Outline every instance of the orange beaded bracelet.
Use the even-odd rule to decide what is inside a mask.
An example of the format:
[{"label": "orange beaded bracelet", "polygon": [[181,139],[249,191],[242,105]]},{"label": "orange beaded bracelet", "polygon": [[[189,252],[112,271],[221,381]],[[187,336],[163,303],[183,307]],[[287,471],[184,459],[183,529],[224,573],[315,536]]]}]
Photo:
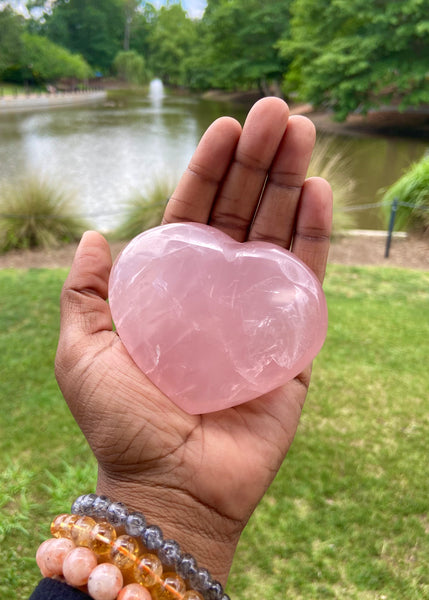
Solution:
[{"label": "orange beaded bracelet", "polygon": [[54,519],[51,525],[52,538],[42,543],[35,558],[43,576],[61,579],[70,585],[86,592],[95,600],[230,600],[219,582],[213,581],[205,568],[198,568],[195,559],[189,554],[182,554],[176,541],[163,539],[162,532],[157,526],[146,526],[146,520],[141,513],[129,512],[123,504],[110,502],[107,498],[90,494],[77,498],[72,507],[72,514],[61,514]]},{"label": "orange beaded bracelet", "polygon": [[[35,558],[43,575],[50,577],[63,577],[68,584],[83,589],[95,600],[156,600],[203,600],[203,596],[195,590],[186,588],[185,581],[175,571],[164,570],[160,559],[145,548],[136,538],[119,532],[108,522],[96,522],[92,517],[63,514],[56,517],[51,525],[52,539],[42,543]],[[98,568],[104,565],[104,571]]]}]

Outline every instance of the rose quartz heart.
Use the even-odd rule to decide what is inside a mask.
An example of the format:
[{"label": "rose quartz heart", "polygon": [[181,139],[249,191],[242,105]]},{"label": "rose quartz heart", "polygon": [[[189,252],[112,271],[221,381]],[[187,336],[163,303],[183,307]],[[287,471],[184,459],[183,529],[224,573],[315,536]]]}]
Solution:
[{"label": "rose quartz heart", "polygon": [[291,253],[273,244],[262,242],[239,243],[216,229],[202,224],[178,223],[155,228],[139,235],[127,246],[114,264],[109,281],[109,302],[118,334],[134,361],[159,389],[181,408],[192,414],[203,414],[240,404],[278,387],[294,377],[308,365],[322,347],[327,331],[327,307],[321,285],[312,272]]}]

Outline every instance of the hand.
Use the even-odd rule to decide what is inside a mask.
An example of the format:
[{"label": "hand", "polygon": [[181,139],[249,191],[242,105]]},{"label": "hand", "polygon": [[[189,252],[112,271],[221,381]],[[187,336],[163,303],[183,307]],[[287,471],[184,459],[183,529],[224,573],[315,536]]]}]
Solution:
[{"label": "hand", "polygon": [[[150,523],[160,525],[166,536],[176,539],[183,549],[190,552],[222,582],[226,581],[238,539],[248,519],[278,470],[293,440],[310,380],[310,367],[286,385],[248,403],[216,413],[197,416],[184,413],[156,388],[135,365],[112,327],[110,309],[106,302],[111,259],[107,242],[96,232],[88,232],[83,236],[62,293],[61,304],[61,331],[57,355],[56,370],[59,385],[98,462],[99,472],[97,491],[144,513]],[[167,206],[163,222],[191,221],[207,223],[222,230],[237,240],[266,240],[291,249],[323,280],[328,251],[331,217],[331,193],[329,185],[320,178],[304,180],[316,136],[312,122],[302,117],[289,117],[287,105],[277,98],[267,98],[258,102],[250,112],[243,128],[232,118],[220,118],[207,130]]]}]

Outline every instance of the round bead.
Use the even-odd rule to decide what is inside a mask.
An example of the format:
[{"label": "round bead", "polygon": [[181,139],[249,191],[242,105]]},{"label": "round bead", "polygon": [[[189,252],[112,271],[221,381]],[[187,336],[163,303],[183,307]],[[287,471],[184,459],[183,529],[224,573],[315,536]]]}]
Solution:
[{"label": "round bead", "polygon": [[63,567],[63,574],[67,583],[72,586],[77,587],[85,585],[88,581],[89,576],[92,571],[98,564],[97,557],[94,552],[84,547],[78,547],[68,553],[64,560]]},{"label": "round bead", "polygon": [[113,543],[111,548],[110,555],[111,559],[115,565],[122,569],[130,568],[135,566],[138,554],[139,554],[139,548],[137,540],[127,535],[121,535]]},{"label": "round bead", "polygon": [[206,592],[205,591],[205,596],[206,600],[222,600],[222,599],[224,592],[223,587],[220,583],[220,582],[213,580],[210,584]]},{"label": "round bead", "polygon": [[108,554],[111,550],[113,543],[116,539],[116,532],[113,526],[107,522],[99,522],[101,523],[96,523],[90,533],[89,548],[99,555],[103,555]]},{"label": "round bead", "polygon": [[204,600],[204,598],[200,593],[195,590],[189,590],[184,593],[182,600]]},{"label": "round bead", "polygon": [[97,495],[93,493],[85,495],[82,499],[81,504],[83,512],[83,513],[87,515],[91,514],[92,509],[95,501],[97,499]]},{"label": "round bead", "polygon": [[210,574],[207,569],[203,568],[198,568],[195,574],[189,577],[189,581],[192,587],[198,591],[203,593],[208,590],[210,585],[212,581]]},{"label": "round bead", "polygon": [[162,545],[158,551],[158,555],[160,559],[164,566],[169,567],[173,567],[175,568],[179,561],[181,555],[180,550],[180,546],[176,541],[172,540],[165,540]]},{"label": "round bead", "polygon": [[109,498],[105,496],[98,496],[94,502],[92,509],[92,513],[96,518],[103,519],[107,519],[107,510],[110,506],[111,502]]},{"label": "round bead", "polygon": [[55,537],[64,537],[71,538],[71,532],[73,524],[79,519],[79,516],[74,514],[64,514],[57,516],[51,524],[50,531],[51,529],[51,534]]},{"label": "round bead", "polygon": [[45,555],[48,548],[52,540],[53,539],[48,539],[43,542],[39,547],[36,553],[36,562],[41,572],[44,577],[52,577],[53,573],[46,568],[45,559]]},{"label": "round bead", "polygon": [[72,551],[75,547],[74,543],[70,539],[64,538],[55,538],[48,540],[47,544],[42,544],[36,556],[36,561],[42,573],[46,577],[51,577],[55,575],[62,575],[63,571],[63,562],[68,553]]},{"label": "round bead", "polygon": [[181,555],[177,564],[177,573],[185,579],[189,579],[191,576],[196,574],[197,570],[197,563],[195,558],[190,554],[186,553]]},{"label": "round bead", "polygon": [[91,532],[94,527],[97,523],[91,517],[87,516],[81,516],[72,524],[71,531],[71,538],[75,543],[78,546],[88,547],[89,545]]},{"label": "round bead", "polygon": [[70,515],[67,514],[62,514],[55,517],[55,518],[51,523],[50,530],[51,534],[55,537],[61,537],[60,535],[61,525],[64,520]]},{"label": "round bead", "polygon": [[149,587],[155,585],[160,578],[163,571],[162,564],[158,557],[153,554],[148,553],[138,557],[136,565],[134,569],[134,577],[139,584]]},{"label": "round bead", "polygon": [[73,503],[71,509],[72,514],[82,515],[84,514],[83,509],[83,501],[85,497],[85,495],[80,495]]},{"label": "round bead", "polygon": [[124,587],[119,593],[117,600],[152,600],[152,596],[148,589],[137,583],[133,583]]},{"label": "round bead", "polygon": [[161,529],[155,525],[147,526],[142,535],[143,544],[144,543],[148,550],[159,550],[163,542],[163,535]]},{"label": "round bead", "polygon": [[119,568],[112,564],[108,563],[103,563],[94,568],[88,579],[88,594],[95,600],[115,600],[123,585],[123,577]]},{"label": "round bead", "polygon": [[109,506],[106,513],[107,520],[114,526],[116,527],[124,525],[128,516],[128,510],[124,504],[120,502],[112,502]]},{"label": "round bead", "polygon": [[154,600],[180,600],[186,589],[186,585],[182,578],[173,572],[167,572],[161,576],[162,581],[151,588],[151,593]]},{"label": "round bead", "polygon": [[146,520],[143,514],[139,512],[136,512],[129,514],[126,520],[125,525],[125,529],[128,534],[135,537],[141,537],[146,526]]}]

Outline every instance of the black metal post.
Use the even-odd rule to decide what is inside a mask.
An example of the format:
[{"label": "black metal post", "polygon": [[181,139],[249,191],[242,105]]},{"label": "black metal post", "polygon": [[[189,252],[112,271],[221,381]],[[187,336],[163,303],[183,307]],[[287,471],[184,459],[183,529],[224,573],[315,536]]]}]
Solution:
[{"label": "black metal post", "polygon": [[398,198],[394,198],[392,203],[389,223],[388,232],[385,251],[385,258],[389,257],[390,248],[396,215],[398,207]]}]

